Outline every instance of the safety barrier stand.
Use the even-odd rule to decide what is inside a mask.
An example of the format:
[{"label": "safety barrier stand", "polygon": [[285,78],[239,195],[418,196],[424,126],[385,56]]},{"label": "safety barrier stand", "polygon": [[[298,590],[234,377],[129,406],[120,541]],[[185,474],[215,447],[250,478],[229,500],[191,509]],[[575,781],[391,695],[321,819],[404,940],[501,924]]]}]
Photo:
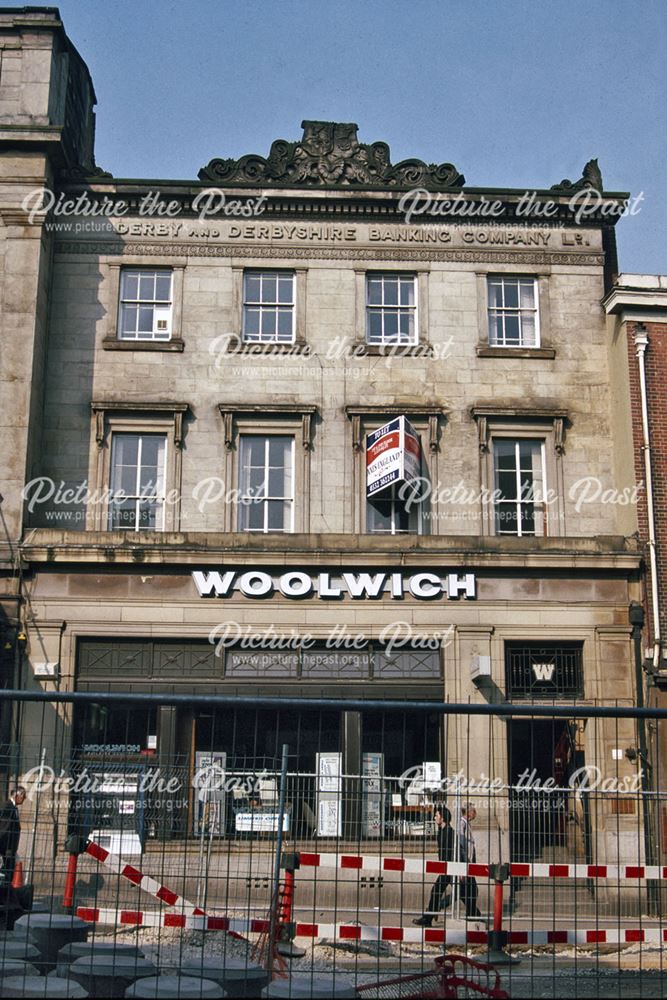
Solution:
[{"label": "safety barrier stand", "polygon": [[489,932],[487,962],[495,966],[505,966],[519,964],[520,960],[506,952],[504,948],[508,941],[508,933],[502,929],[504,884],[509,877],[509,864],[489,864],[489,874],[494,879],[494,894],[493,929]]},{"label": "safety barrier stand", "polygon": [[285,872],[285,880],[281,887],[278,909],[276,951],[285,958],[300,958],[306,954],[305,950],[296,947],[293,942],[295,935],[296,926],[292,919],[295,883],[295,872],[300,866],[299,853],[291,853],[282,855],[281,866]]}]

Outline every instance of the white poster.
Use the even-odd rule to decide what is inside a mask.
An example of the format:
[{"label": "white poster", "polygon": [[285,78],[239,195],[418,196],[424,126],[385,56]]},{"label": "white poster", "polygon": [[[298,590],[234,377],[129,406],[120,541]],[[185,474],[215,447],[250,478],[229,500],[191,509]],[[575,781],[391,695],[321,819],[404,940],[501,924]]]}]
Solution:
[{"label": "white poster", "polygon": [[340,837],[342,828],[342,753],[321,753],[316,755],[317,781],[317,808],[318,836]]},{"label": "white poster", "polygon": [[384,755],[380,753],[369,753],[362,754],[362,825],[363,835],[369,837],[380,837],[383,833],[383,824],[384,803],[382,785],[384,766]]},{"label": "white poster", "polygon": [[318,815],[318,836],[325,837],[341,837],[341,802],[337,799],[326,799],[319,802]]}]

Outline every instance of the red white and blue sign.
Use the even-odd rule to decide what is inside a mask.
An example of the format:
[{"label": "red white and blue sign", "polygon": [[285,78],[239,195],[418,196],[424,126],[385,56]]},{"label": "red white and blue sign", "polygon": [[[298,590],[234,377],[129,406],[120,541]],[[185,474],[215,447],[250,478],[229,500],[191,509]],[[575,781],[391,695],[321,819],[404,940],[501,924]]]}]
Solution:
[{"label": "red white and blue sign", "polygon": [[366,442],[367,497],[371,498],[382,494],[391,487],[409,483],[419,478],[421,474],[421,447],[420,440],[415,430],[405,416],[399,416],[367,436]]}]

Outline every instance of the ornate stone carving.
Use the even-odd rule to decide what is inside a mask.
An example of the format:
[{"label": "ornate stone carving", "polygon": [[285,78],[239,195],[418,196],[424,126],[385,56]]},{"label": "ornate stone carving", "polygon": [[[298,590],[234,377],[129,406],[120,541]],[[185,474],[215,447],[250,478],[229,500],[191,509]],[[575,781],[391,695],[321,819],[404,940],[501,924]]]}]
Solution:
[{"label": "ornate stone carving", "polygon": [[360,144],[357,138],[358,124],[312,121],[302,121],[303,137],[298,143],[279,139],[272,143],[268,159],[251,153],[238,159],[213,159],[199,171],[198,178],[206,183],[282,187],[323,187],[342,186],[411,188],[420,187],[436,190],[460,188],[466,180],[451,163],[427,164],[417,159],[407,159],[392,166],[389,146],[383,142]]},{"label": "ornate stone carving", "polygon": [[560,191],[567,193],[577,191],[586,188],[592,188],[602,193],[603,188],[603,182],[597,159],[591,159],[586,164],[583,170],[581,178],[574,182],[568,179],[564,179],[557,184],[552,186],[550,190],[555,191]]},{"label": "ornate stone carving", "polygon": [[89,167],[83,166],[79,164],[75,164],[70,166],[62,168],[58,173],[58,177],[61,181],[74,183],[81,182],[91,179],[100,180],[114,177],[111,173],[96,165]]}]

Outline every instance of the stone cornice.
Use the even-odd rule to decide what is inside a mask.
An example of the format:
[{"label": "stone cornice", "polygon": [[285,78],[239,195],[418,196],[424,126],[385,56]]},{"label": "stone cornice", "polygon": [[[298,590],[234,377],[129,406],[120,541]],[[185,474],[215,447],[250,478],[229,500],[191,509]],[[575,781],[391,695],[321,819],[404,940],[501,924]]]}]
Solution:
[{"label": "stone cornice", "polygon": [[307,558],[313,566],[386,566],[389,561],[401,567],[447,566],[481,570],[575,572],[615,572],[626,576],[638,572],[643,562],[635,539],[618,536],[603,536],[576,538],[512,538],[489,536],[411,536],[391,537],[345,534],[254,535],[250,533],[170,533],[142,532],[139,539],[134,532],[69,532],[56,529],[31,529],[21,547],[24,562],[35,565],[86,564],[137,568],[142,565],[162,565],[166,567],[216,566],[232,561],[239,565],[287,566],[302,565]]}]

